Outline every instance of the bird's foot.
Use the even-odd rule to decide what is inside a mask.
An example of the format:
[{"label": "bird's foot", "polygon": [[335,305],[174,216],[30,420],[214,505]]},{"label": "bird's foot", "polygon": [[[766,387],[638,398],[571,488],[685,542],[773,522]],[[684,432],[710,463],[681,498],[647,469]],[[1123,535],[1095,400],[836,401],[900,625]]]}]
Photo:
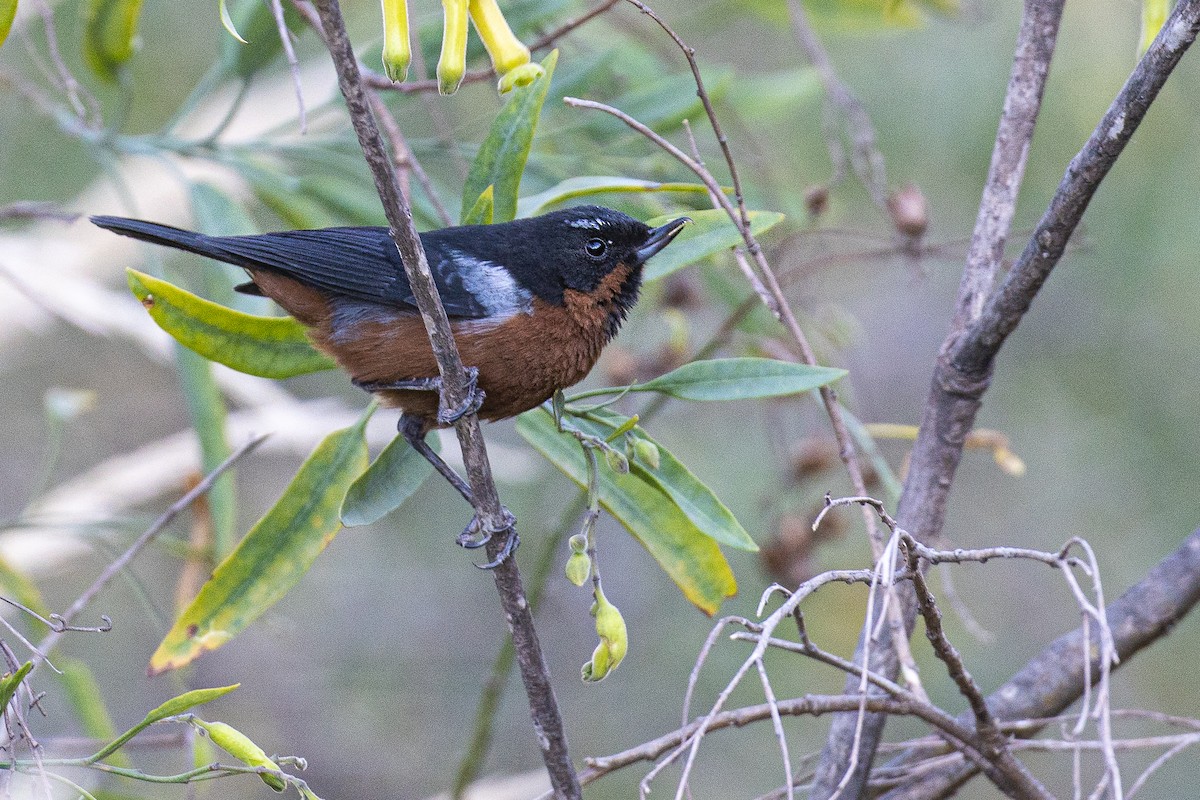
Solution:
[{"label": "bird's foot", "polygon": [[448,426],[453,425],[463,417],[477,412],[483,404],[485,397],[485,392],[478,387],[478,368],[469,365],[465,370],[467,380],[465,400],[456,408],[451,409],[445,408],[445,397],[442,393],[437,419],[439,425]]},{"label": "bird's foot", "polygon": [[507,508],[501,507],[503,518],[502,523],[496,528],[485,526],[477,513],[471,522],[459,536],[457,540],[459,545],[467,549],[476,549],[484,546],[490,542],[497,534],[508,533],[506,541],[494,560],[477,566],[482,569],[493,569],[497,567],[513,554],[519,545],[519,538],[515,525],[516,519]]}]

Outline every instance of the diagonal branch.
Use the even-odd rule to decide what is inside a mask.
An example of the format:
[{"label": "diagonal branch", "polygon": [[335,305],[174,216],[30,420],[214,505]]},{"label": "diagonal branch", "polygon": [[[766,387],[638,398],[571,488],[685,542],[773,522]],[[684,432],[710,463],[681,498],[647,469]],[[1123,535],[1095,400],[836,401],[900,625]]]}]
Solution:
[{"label": "diagonal branch", "polygon": [[[985,291],[996,269],[984,260],[967,264],[958,314],[937,361],[898,514],[901,525],[923,542],[941,533],[947,502],[966,433],[971,429],[990,380],[993,360],[1009,334],[1015,329],[1063,252],[1089,201],[1138,126],[1162,86],[1200,29],[1200,0],[1181,0],[1080,153],[1073,159],[1055,195],[1025,249],[1002,285],[983,305],[976,319],[971,318],[977,291]],[[1015,76],[1023,53],[1040,53],[1037,63],[1050,58],[1063,0],[1027,0],[1014,67]],[[827,800],[845,773],[854,739],[855,718],[840,714],[835,720],[818,771],[814,799]],[[1021,81],[1013,83],[998,139],[1023,130],[1031,133],[1041,93],[1020,94]],[[861,760],[845,797],[861,794],[869,761],[883,728],[883,718],[875,716],[867,724],[860,749],[869,756]],[[1029,143],[1014,142],[994,161],[987,185],[1020,177],[1014,158],[1021,161]],[[895,675],[890,646],[875,647],[870,669],[885,675]],[[1015,201],[1015,193],[992,189],[984,196],[1006,204]],[[985,242],[971,253],[995,253],[996,242]],[[904,600],[908,620],[912,620],[915,609],[910,592]],[[996,224],[991,236],[998,237],[1007,227]],[[991,227],[990,217],[981,211],[981,225]],[[1041,46],[1026,44],[1032,37],[1044,40]]]},{"label": "diagonal branch", "polygon": [[[1120,665],[1126,665],[1137,652],[1161,638],[1200,601],[1200,529],[1196,529],[1173,553],[1161,561],[1141,580],[1108,606],[1106,611]],[[986,699],[990,713],[999,720],[1035,719],[1039,724],[1021,727],[1015,734],[1021,737],[1031,737],[1082,696],[1089,681],[1097,679],[1099,670],[1077,657],[1087,632],[1081,627],[1060,637],[1051,643]],[[922,773],[920,784],[900,786],[883,796],[882,800],[927,800],[949,796],[977,772],[972,765],[956,762]],[[888,768],[909,765],[920,759],[920,754],[909,752],[888,763]],[[959,724],[969,724],[969,716],[958,717]]]},{"label": "diagonal branch", "polygon": [[[342,93],[389,222],[391,236],[398,249],[437,360],[447,407],[461,407],[466,401],[470,386],[413,220],[411,207],[401,191],[383,146],[337,0],[318,0],[317,6]],[[579,784],[568,754],[565,730],[515,560],[508,557],[492,572],[512,636],[539,743],[556,795],[573,800],[581,795]],[[485,530],[506,531],[515,537],[509,516],[500,504],[477,416],[471,413],[455,424],[479,519]],[[496,536],[487,545],[489,556],[495,560],[507,536]]]}]

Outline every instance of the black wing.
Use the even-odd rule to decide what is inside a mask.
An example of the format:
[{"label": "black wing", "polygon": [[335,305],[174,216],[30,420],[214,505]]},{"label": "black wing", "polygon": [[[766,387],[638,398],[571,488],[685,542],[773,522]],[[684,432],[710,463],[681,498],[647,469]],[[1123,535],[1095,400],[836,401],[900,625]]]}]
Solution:
[{"label": "black wing", "polygon": [[[214,237],[155,223],[117,217],[97,216],[90,219],[97,225],[123,235],[183,250],[253,270],[261,269],[274,271],[331,294],[380,304],[415,308],[415,301],[399,255],[386,229],[381,227],[352,227],[290,231],[246,236]],[[426,243],[427,257],[448,316],[460,318],[481,318],[487,316],[488,308],[467,289],[451,256]]]}]

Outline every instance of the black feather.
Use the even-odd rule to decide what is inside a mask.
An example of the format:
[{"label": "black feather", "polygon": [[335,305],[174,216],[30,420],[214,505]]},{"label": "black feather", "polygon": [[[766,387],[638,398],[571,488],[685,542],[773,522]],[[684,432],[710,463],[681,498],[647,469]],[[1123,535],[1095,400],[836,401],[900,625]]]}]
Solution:
[{"label": "black feather", "polygon": [[[403,264],[386,228],[378,227],[337,228],[281,232],[247,236],[215,237],[145,221],[109,216],[93,216],[91,222],[113,232],[156,244],[168,246],[253,270],[271,270],[334,295],[383,305],[415,309],[415,301],[403,268]],[[422,238],[447,315],[457,318],[482,318],[488,311],[465,287],[435,242],[432,246]]]}]

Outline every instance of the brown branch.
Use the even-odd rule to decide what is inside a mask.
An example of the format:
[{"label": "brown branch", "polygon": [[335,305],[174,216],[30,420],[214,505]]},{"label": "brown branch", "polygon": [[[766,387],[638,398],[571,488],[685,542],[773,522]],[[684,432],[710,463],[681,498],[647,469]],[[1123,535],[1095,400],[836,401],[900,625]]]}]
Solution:
[{"label": "brown branch", "polygon": [[[1106,612],[1121,665],[1127,665],[1134,655],[1163,636],[1200,601],[1200,529],[1196,529],[1172,554],[1162,560],[1140,581],[1107,607]],[[1079,658],[1086,633],[1083,627],[1057,638],[986,699],[990,710],[998,720],[1031,720],[1015,730],[1016,736],[1027,737],[1034,735],[1083,695],[1088,679],[1096,680],[1099,673],[1096,661],[1089,665]],[[885,795],[884,800],[924,800],[947,797],[976,773],[973,767],[959,763],[949,765],[924,778],[919,784],[900,787]],[[890,768],[913,763],[914,755],[906,754],[889,763]],[[1178,724],[1193,724],[1189,721],[1166,718]]]},{"label": "brown branch", "polygon": [[[981,259],[1002,251],[1016,198],[1016,189],[1003,187],[1019,183],[1057,36],[1064,0],[1026,0],[1003,116],[979,214],[971,257]],[[946,352],[960,337],[959,311],[939,357],[897,514],[902,526],[922,542],[941,534],[948,498],[966,434],[974,427],[974,420],[990,378],[990,359],[981,372],[962,376],[946,374]],[[861,730],[854,715],[835,716],[814,780],[812,800],[829,800],[844,784],[846,797],[860,796],[886,719],[878,716],[869,717]],[[960,293],[959,309],[970,306],[969,293],[996,269],[989,262],[968,260]],[[896,676],[898,667],[893,648],[885,642],[875,648],[868,668],[885,675]],[[899,596],[909,631],[916,615],[911,587],[902,587]],[[860,637],[859,658],[867,640]]]},{"label": "brown branch", "polygon": [[948,639],[942,626],[942,617],[924,577],[916,548],[908,548],[908,563],[918,608],[925,622],[926,635],[938,658],[946,665],[948,673],[970,705],[982,754],[1007,780],[1007,784],[997,786],[1009,796],[1020,798],[1053,798],[1049,793],[1012,754],[1007,744],[1007,737],[998,726],[985,701],[978,685],[967,669],[959,652]]},{"label": "brown branch", "polygon": [[[317,7],[350,116],[388,219],[391,237],[398,249],[438,363],[446,407],[462,407],[471,389],[412,217],[411,208],[400,190],[377,128],[337,0],[318,0]],[[540,747],[556,796],[573,800],[580,797],[579,782],[569,758],[565,730],[514,557],[509,557],[492,572],[512,636]],[[455,424],[473,494],[476,513],[483,529],[508,533],[494,536],[487,546],[488,555],[495,560],[508,537],[517,535],[507,511],[500,505],[477,416],[471,413]]]},{"label": "brown branch", "polygon": [[[586,759],[587,766],[580,774],[580,783],[587,785],[616,770],[643,761],[652,761],[676,751],[704,725],[706,719],[698,719],[681,728],[622,752],[610,756]],[[932,706],[921,702],[880,696],[870,696],[866,701],[868,710],[874,713],[897,714],[917,717],[952,737],[956,733],[969,735],[969,731],[954,724],[943,730],[948,719]],[[807,695],[802,697],[779,701],[774,705],[781,716],[818,715],[834,712],[856,711],[862,701],[860,697],[836,695]],[[705,728],[709,732],[731,727],[739,727],[756,722],[770,720],[772,716],[771,704],[766,703],[719,713],[711,718]],[[959,741],[955,744],[971,750],[969,744]]]}]

